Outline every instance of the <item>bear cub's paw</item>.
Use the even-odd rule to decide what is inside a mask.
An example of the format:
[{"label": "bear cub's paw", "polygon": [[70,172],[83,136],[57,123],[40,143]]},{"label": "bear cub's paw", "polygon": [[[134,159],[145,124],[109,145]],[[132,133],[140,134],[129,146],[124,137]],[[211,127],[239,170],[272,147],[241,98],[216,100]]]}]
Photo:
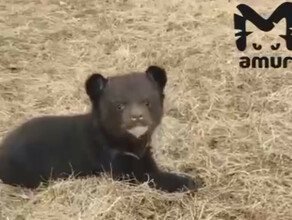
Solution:
[{"label": "bear cub's paw", "polygon": [[197,192],[198,189],[205,186],[204,180],[200,177],[199,176],[193,177],[190,176],[186,174],[177,174],[178,181],[179,183],[178,190],[181,191],[190,191]]}]

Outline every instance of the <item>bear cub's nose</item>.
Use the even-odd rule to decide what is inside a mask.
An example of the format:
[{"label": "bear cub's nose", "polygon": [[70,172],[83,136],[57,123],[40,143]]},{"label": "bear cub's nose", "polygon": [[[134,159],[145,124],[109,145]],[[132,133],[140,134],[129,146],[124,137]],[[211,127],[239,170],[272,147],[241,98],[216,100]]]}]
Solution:
[{"label": "bear cub's nose", "polygon": [[131,120],[134,121],[142,121],[144,118],[142,114],[132,114],[131,116]]},{"label": "bear cub's nose", "polygon": [[143,112],[144,112],[142,107],[136,104],[134,104],[131,106],[130,113],[130,120],[133,122],[140,122],[144,120],[144,116]]}]

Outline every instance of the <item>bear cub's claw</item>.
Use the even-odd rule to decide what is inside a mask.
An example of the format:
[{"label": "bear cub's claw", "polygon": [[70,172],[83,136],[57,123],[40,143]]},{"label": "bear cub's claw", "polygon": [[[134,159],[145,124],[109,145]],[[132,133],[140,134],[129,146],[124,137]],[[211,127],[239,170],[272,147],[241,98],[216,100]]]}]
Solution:
[{"label": "bear cub's claw", "polygon": [[197,176],[195,178],[190,176],[186,174],[179,174],[179,176],[181,179],[182,187],[181,187],[183,191],[192,191],[197,192],[198,189],[204,187],[205,185],[204,181],[201,177]]}]

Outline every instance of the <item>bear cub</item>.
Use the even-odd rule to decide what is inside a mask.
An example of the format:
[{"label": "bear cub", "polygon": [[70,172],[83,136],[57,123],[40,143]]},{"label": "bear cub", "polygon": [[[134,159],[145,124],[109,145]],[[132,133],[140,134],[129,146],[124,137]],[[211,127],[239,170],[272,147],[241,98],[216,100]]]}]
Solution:
[{"label": "bear cub", "polygon": [[30,188],[37,188],[39,184],[60,178],[65,178],[73,174],[76,177],[94,175],[98,175],[105,172],[111,174],[114,179],[119,180],[125,179],[137,183],[147,181],[150,186],[169,192],[189,190],[196,190],[198,186],[197,182],[186,174],[181,175],[160,170],[153,159],[150,143],[152,134],[161,121],[163,114],[164,89],[167,79],[165,70],[157,66],[149,66],[144,73],[135,72],[107,78],[97,72],[93,74],[85,81],[85,89],[91,101],[92,107],[91,113],[71,116],[47,116],[31,119],[14,130],[4,139],[0,148],[0,179],[7,184],[24,186]]}]

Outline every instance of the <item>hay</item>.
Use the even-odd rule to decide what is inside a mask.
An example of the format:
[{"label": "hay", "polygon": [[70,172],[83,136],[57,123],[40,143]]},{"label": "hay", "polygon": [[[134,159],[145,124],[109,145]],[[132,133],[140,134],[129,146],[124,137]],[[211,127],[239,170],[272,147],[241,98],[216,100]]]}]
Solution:
[{"label": "hay", "polygon": [[[287,220],[292,219],[292,114],[292,77],[290,69],[268,70],[243,70],[238,67],[238,52],[234,43],[233,14],[237,2],[190,0],[153,1],[139,0],[115,0],[111,1],[93,0],[80,1],[32,0],[20,1],[0,1],[0,137],[20,123],[32,117],[50,114],[72,114],[89,111],[89,102],[84,91],[83,84],[86,77],[93,72],[101,72],[108,76],[133,70],[143,70],[150,64],[162,65],[168,72],[169,82],[166,88],[167,100],[165,117],[155,141],[155,155],[161,166],[167,169],[194,174],[198,172],[205,180],[207,186],[194,195],[180,194],[168,194],[150,189],[145,185],[135,186],[114,182],[108,177],[53,182],[49,188],[41,188],[30,194],[26,190],[0,184],[0,219],[137,219],[166,219]],[[272,10],[282,1],[268,0],[262,5]]]}]

